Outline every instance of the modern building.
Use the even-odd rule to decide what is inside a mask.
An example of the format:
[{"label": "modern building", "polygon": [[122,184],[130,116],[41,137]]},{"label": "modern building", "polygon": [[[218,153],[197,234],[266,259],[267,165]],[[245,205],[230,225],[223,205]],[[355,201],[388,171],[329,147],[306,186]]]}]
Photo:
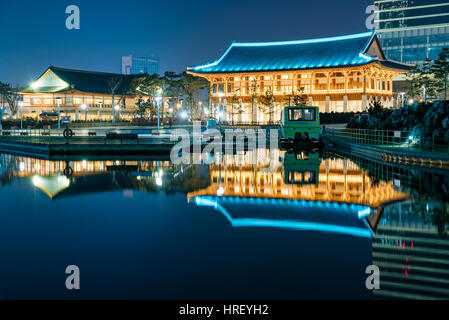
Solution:
[{"label": "modern building", "polygon": [[232,115],[235,121],[251,121],[266,122],[269,118],[260,105],[261,97],[269,91],[275,96],[275,117],[269,116],[279,121],[282,107],[289,103],[289,96],[292,92],[296,93],[302,89],[311,105],[319,106],[321,112],[344,112],[365,110],[371,101],[380,100],[385,106],[394,107],[392,80],[399,74],[408,72],[411,67],[387,59],[374,32],[319,39],[256,43],[232,43],[223,56],[215,62],[187,69],[190,74],[206,78],[210,83],[211,100],[213,105],[213,113],[217,114],[221,100],[226,119],[230,120],[231,116],[230,108],[226,108],[231,98],[237,98],[243,109],[243,113]]},{"label": "modern building", "polygon": [[427,59],[436,59],[441,51],[443,47],[449,47],[449,1],[445,0],[393,0],[383,1],[374,1],[378,9],[377,16],[377,26],[376,31],[387,58],[396,61],[413,65],[421,64]]},{"label": "modern building", "polygon": [[152,56],[146,57],[138,57],[131,55],[127,56],[123,56],[121,59],[121,73],[125,75],[142,74],[146,73],[151,75],[154,74],[159,74],[160,61],[159,57]]},{"label": "modern building", "polygon": [[[132,117],[135,111],[136,96],[131,96],[127,93],[132,80],[142,75],[126,75],[78,70],[65,69],[51,66],[28,87],[23,89],[19,92],[23,97],[23,113],[24,117],[40,118],[44,115],[53,114],[57,111],[59,105],[61,114],[72,117],[73,120],[91,120],[95,119],[110,120],[116,115],[123,119],[127,119]],[[115,90],[111,90],[111,85],[116,86]]]}]

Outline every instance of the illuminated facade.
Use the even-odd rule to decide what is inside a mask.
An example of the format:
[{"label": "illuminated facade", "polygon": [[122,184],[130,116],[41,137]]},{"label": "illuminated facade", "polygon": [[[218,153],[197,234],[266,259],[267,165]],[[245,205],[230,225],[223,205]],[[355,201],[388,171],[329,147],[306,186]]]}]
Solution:
[{"label": "illuminated facade", "polygon": [[[127,94],[131,81],[135,78],[144,76],[146,75],[126,75],[65,69],[55,67],[51,66],[29,87],[24,89],[20,93],[23,97],[23,116],[38,119],[51,114],[54,116],[58,108],[58,100],[60,108],[61,115],[71,116],[73,120],[97,120],[101,117],[102,120],[111,120],[115,117],[128,120],[134,117],[138,97]],[[111,81],[118,83],[112,96]]]},{"label": "illuminated facade", "polygon": [[[394,107],[392,80],[399,74],[408,72],[410,67],[386,59],[376,35],[372,32],[339,37],[297,41],[258,43],[233,43],[221,58],[209,64],[189,68],[188,73],[205,78],[210,82],[212,112],[215,117],[222,111],[226,120],[266,122],[270,119],[279,121],[282,107],[291,104],[291,94],[301,92],[306,96],[309,105],[319,106],[321,112],[345,112],[365,110],[370,102],[378,100],[388,107]],[[276,98],[269,116],[261,103],[263,96],[270,91]],[[238,113],[234,112],[234,103],[240,107]],[[220,101],[223,108],[219,111]]]}]

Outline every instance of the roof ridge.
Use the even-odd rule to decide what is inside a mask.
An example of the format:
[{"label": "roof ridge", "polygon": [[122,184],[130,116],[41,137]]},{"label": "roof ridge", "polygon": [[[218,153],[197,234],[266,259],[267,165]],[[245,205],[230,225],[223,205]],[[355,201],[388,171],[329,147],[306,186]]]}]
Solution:
[{"label": "roof ridge", "polygon": [[274,41],[270,42],[232,42],[231,46],[269,46],[282,45],[301,44],[320,43],[334,41],[340,41],[353,39],[373,37],[375,33],[373,30],[368,32],[360,33],[348,35],[337,36],[321,38],[308,39],[298,40]]},{"label": "roof ridge", "polygon": [[54,66],[51,66],[48,68],[54,71],[58,71],[75,72],[82,73],[95,74],[106,75],[125,76],[135,76],[133,75],[127,75],[118,73],[114,73],[97,71],[92,71],[75,69],[71,69],[58,67]]}]

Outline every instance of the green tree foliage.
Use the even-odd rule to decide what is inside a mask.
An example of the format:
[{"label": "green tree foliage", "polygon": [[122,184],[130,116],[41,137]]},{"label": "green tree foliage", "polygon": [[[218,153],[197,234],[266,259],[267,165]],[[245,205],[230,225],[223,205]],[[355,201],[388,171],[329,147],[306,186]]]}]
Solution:
[{"label": "green tree foliage", "polygon": [[141,98],[140,97],[136,103],[136,105],[135,116],[139,118],[146,118],[149,116],[151,117],[155,115],[157,111],[157,107],[154,102],[155,101],[149,100],[151,99],[145,100]]},{"label": "green tree foliage", "polygon": [[169,98],[169,106],[175,111],[176,106],[180,101],[183,97],[183,89],[179,74],[172,72],[165,72],[164,76],[162,79],[164,91],[164,96]]},{"label": "green tree foliage", "polygon": [[422,66],[417,66],[408,74],[406,78],[409,83],[408,96],[414,99],[422,98],[422,100],[427,101],[428,97],[434,97],[441,93],[445,101],[447,100],[447,96],[449,76],[449,48],[444,48],[440,54],[438,59],[434,60],[427,59]]},{"label": "green tree foliage", "polygon": [[[203,90],[209,87],[209,82],[202,78],[193,76],[185,72],[180,74],[172,72],[166,72],[163,77],[155,74],[140,78],[134,79],[130,86],[129,94],[134,94],[141,97],[138,101],[136,114],[145,114],[148,112],[153,115],[153,109],[157,109],[157,104],[156,97],[168,98],[169,104],[174,110],[176,106],[181,100],[185,102],[183,106],[193,119],[202,113],[199,107]],[[160,111],[163,116],[164,112],[164,104],[162,104]]]},{"label": "green tree foliage", "polygon": [[438,92],[442,93],[445,101],[447,100],[447,96],[449,76],[449,48],[444,48],[440,54],[438,59],[434,60],[431,67],[431,71],[435,77]]},{"label": "green tree foliage", "polygon": [[199,103],[201,98],[201,92],[205,89],[209,87],[209,82],[203,78],[197,77],[184,72],[180,76],[180,81],[184,97],[185,97],[185,105],[186,111],[190,114],[192,118],[197,118],[202,112],[199,107]]},{"label": "green tree foliage", "polygon": [[305,93],[304,87],[302,87],[297,91],[292,91],[291,93],[287,94],[284,102],[284,106],[288,107],[291,106],[306,106],[308,103],[308,97]]}]

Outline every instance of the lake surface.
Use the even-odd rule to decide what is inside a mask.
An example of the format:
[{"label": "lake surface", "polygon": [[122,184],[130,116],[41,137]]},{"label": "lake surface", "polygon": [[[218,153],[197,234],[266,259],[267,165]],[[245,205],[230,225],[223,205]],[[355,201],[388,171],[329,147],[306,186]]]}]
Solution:
[{"label": "lake surface", "polygon": [[[83,158],[42,160],[0,153],[0,299],[380,299],[449,298],[449,172],[440,169],[413,170],[371,162],[365,159],[336,153],[291,155],[281,151],[256,150],[237,155],[204,157],[201,164],[193,165],[172,164],[169,159],[132,158],[110,159]],[[80,290],[67,290],[65,268],[74,264],[80,268]],[[366,288],[366,268],[371,265],[380,267],[380,289],[372,291]]]}]

